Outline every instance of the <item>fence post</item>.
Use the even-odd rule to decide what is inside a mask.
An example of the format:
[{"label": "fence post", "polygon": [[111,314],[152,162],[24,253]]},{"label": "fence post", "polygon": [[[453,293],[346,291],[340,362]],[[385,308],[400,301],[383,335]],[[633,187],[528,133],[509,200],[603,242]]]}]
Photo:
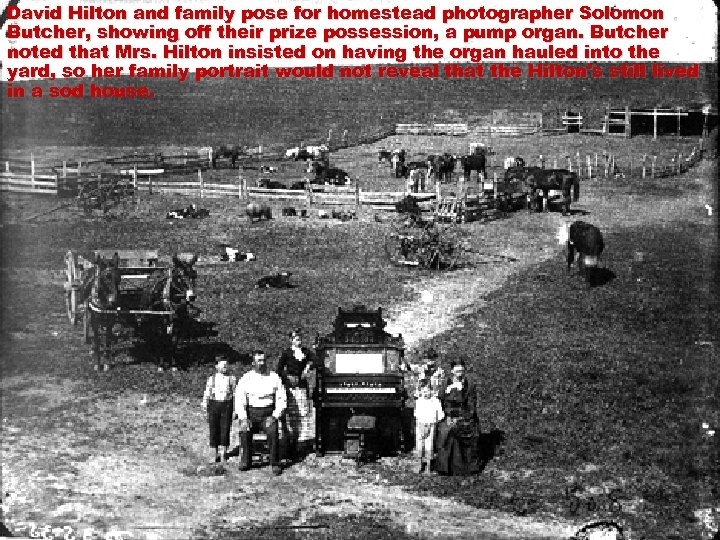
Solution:
[{"label": "fence post", "polygon": [[607,179],[609,175],[609,170],[610,158],[609,154],[605,153],[604,156],[605,160],[605,164],[604,177]]},{"label": "fence post", "polygon": [[7,173],[11,172],[10,171],[10,165],[9,161],[6,161],[5,164],[5,168]]},{"label": "fence post", "polygon": [[553,162],[553,169],[557,170],[558,166],[557,165],[557,157],[554,157]]},{"label": "fence post", "polygon": [[152,175],[148,175],[148,179],[149,195],[152,195],[153,193],[153,187],[152,183],[153,181],[153,177]]},{"label": "fence post", "polygon": [[571,172],[573,172],[573,166],[572,159],[570,155],[567,156],[568,164],[568,170]]},{"label": "fence post", "polygon": [[682,153],[680,153],[678,154],[677,163],[677,173],[678,175],[682,173]]},{"label": "fence post", "polygon": [[655,155],[652,156],[651,173],[651,178],[655,178],[656,170],[656,164],[657,156]]},{"label": "fence post", "polygon": [[544,169],[545,167],[545,160],[542,154],[540,156],[539,154],[540,166],[540,167]]},{"label": "fence post", "polygon": [[647,155],[643,154],[642,161],[642,178],[644,179],[646,176],[646,163]]},{"label": "fence post", "polygon": [[592,179],[592,163],[591,158],[588,154],[586,157],[587,175],[587,179]]},{"label": "fence post", "polygon": [[31,152],[31,188],[35,190],[35,165],[34,156]]},{"label": "fence post", "polygon": [[[493,171],[493,196],[494,200],[497,200],[498,192],[497,194],[498,188],[498,183],[497,172]],[[483,192],[484,190],[484,185],[483,187]]]},{"label": "fence post", "polygon": [[207,167],[212,168],[213,158],[213,151],[212,147],[210,147],[208,153],[208,159],[209,163]]},{"label": "fence post", "polygon": [[137,164],[134,164],[132,175],[133,177],[133,188],[134,192],[136,192],[138,188],[137,181]]},{"label": "fence post", "polygon": [[81,174],[81,160],[78,160],[77,165],[77,172],[78,178]]},{"label": "fence post", "polygon": [[198,169],[198,179],[200,190],[200,198],[204,198],[204,183],[202,175],[201,169]]},{"label": "fence post", "polygon": [[62,178],[65,179],[67,175],[67,163],[64,159],[63,161],[62,172]]},{"label": "fence post", "polygon": [[360,186],[358,181],[356,181],[355,186],[355,197],[356,215],[358,215],[359,217],[360,209]]}]

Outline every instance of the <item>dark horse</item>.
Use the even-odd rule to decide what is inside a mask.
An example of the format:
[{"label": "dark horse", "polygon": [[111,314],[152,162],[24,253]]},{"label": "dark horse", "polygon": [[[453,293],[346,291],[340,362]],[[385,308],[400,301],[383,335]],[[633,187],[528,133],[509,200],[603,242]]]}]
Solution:
[{"label": "dark horse", "polygon": [[243,147],[239,145],[229,146],[231,145],[223,145],[212,148],[212,165],[213,169],[217,168],[217,158],[230,158],[232,168],[235,168],[237,159],[243,154]]},{"label": "dark horse", "polygon": [[109,315],[102,312],[119,308],[120,299],[119,290],[121,279],[121,274],[119,268],[119,256],[116,252],[111,260],[107,260],[97,255],[95,263],[95,277],[91,287],[90,298],[86,307],[86,316],[89,320],[88,326],[92,329],[93,339],[93,355],[95,362],[95,370],[99,370],[101,365],[101,333],[104,338],[105,362],[103,367],[105,371],[109,370],[111,354],[112,328],[115,321],[114,313]]},{"label": "dark horse", "polygon": [[486,177],[486,154],[484,149],[478,149],[475,153],[461,157],[461,163],[466,181],[470,179],[470,175],[473,170],[478,172],[479,180],[484,180]]},{"label": "dark horse", "polygon": [[136,330],[143,339],[151,355],[160,360],[159,372],[169,364],[175,369],[175,351],[185,328],[191,321],[191,306],[196,298],[195,291],[197,272],[193,265],[198,260],[196,255],[186,262],[173,254],[172,260],[173,266],[167,269],[158,269],[151,273],[142,291],[141,298],[141,309],[158,312],[171,312],[167,315],[151,314],[145,317],[140,316],[136,324]]},{"label": "dark horse", "polygon": [[563,169],[545,169],[538,167],[510,167],[505,174],[505,180],[523,180],[528,197],[528,210],[539,210],[541,202],[543,210],[548,211],[547,201],[549,191],[553,190],[562,191],[563,195],[563,215],[570,213],[571,195],[573,203],[578,201],[580,187],[579,178],[576,173]]},{"label": "dark horse", "polygon": [[452,181],[452,177],[456,164],[456,158],[452,154],[446,153],[442,155],[434,155],[428,156],[427,163],[428,163],[428,167],[434,177],[438,181]]},{"label": "dark horse", "polygon": [[599,258],[603,251],[604,247],[604,243],[602,235],[599,229],[595,226],[583,221],[576,221],[572,223],[566,223],[561,226],[558,235],[559,244],[566,244],[567,248],[567,267],[569,272],[575,259],[576,250],[578,254],[578,268],[590,284],[591,278],[588,272],[588,267],[597,268]]}]

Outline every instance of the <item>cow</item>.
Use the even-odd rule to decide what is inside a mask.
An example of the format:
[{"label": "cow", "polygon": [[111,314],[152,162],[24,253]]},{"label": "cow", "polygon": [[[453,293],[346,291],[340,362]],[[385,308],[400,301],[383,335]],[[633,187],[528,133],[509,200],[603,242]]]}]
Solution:
[{"label": "cow", "polygon": [[255,288],[292,288],[293,286],[289,281],[292,274],[291,272],[282,272],[277,274],[269,276],[265,276],[260,279],[256,283]]},{"label": "cow", "polygon": [[259,221],[263,219],[267,219],[268,220],[272,219],[272,212],[270,207],[264,204],[250,203],[246,207],[246,213],[251,223],[253,223],[256,219]]},{"label": "cow", "polygon": [[229,157],[231,160],[231,165],[233,169],[235,167],[237,159],[244,153],[244,148],[239,145],[230,146],[228,145],[223,145],[212,148],[212,165],[213,169],[217,168],[217,158],[225,158]]},{"label": "cow", "polygon": [[382,163],[384,162],[388,164],[392,164],[392,152],[391,152],[387,150],[379,150],[378,159],[378,163]]},{"label": "cow", "polygon": [[575,252],[578,252],[577,262],[579,271],[586,279],[590,283],[592,283],[590,274],[588,268],[597,269],[599,258],[604,249],[604,242],[602,234],[597,227],[589,223],[582,221],[576,221],[571,223],[567,222],[562,224],[558,232],[558,241],[560,245],[566,245],[567,249],[567,268],[569,272],[575,259]]},{"label": "cow", "polygon": [[314,173],[316,181],[320,180],[329,185],[350,185],[352,181],[348,173],[341,169],[327,166],[326,162],[320,161],[314,161],[309,164],[308,172]]},{"label": "cow", "polygon": [[276,173],[280,170],[277,168],[279,167],[262,165],[259,169],[260,173],[267,174],[271,174]]},{"label": "cow", "polygon": [[257,187],[261,188],[270,189],[286,189],[286,187],[283,183],[278,181],[266,178],[262,178],[257,181]]},{"label": "cow", "polygon": [[225,244],[221,244],[220,247],[221,252],[220,255],[220,261],[231,261],[235,262],[246,261],[252,261],[256,260],[256,256],[250,252],[241,252],[238,248],[234,248],[230,246]]},{"label": "cow", "polygon": [[282,216],[286,217],[290,217],[297,216],[297,211],[292,207],[285,207],[287,208],[282,208]]}]

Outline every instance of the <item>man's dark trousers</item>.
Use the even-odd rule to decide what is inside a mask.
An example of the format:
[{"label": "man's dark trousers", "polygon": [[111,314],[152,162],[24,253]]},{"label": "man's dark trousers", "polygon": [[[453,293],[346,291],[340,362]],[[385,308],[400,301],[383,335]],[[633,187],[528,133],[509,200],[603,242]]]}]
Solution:
[{"label": "man's dark trousers", "polygon": [[240,466],[250,468],[252,461],[252,434],[264,431],[267,435],[270,457],[270,462],[271,466],[279,466],[280,462],[279,455],[278,422],[272,415],[275,405],[261,408],[252,407],[248,407],[248,415],[249,431],[240,433],[240,447],[241,459]]}]

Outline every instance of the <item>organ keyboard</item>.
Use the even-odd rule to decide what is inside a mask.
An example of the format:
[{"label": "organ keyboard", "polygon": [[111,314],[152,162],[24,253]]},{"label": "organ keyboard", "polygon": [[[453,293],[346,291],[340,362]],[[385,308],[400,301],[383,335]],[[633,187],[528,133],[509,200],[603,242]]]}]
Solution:
[{"label": "organ keyboard", "polygon": [[355,415],[373,415],[376,419],[377,440],[383,440],[394,451],[398,449],[404,450],[404,440],[402,432],[402,418],[405,405],[404,378],[400,370],[404,354],[404,344],[401,336],[392,336],[384,331],[385,323],[381,315],[381,310],[368,310],[363,306],[357,306],[349,310],[339,309],[333,332],[317,340],[316,349],[319,363],[314,394],[316,421],[315,451],[319,454],[342,451],[347,447],[348,421]]}]

